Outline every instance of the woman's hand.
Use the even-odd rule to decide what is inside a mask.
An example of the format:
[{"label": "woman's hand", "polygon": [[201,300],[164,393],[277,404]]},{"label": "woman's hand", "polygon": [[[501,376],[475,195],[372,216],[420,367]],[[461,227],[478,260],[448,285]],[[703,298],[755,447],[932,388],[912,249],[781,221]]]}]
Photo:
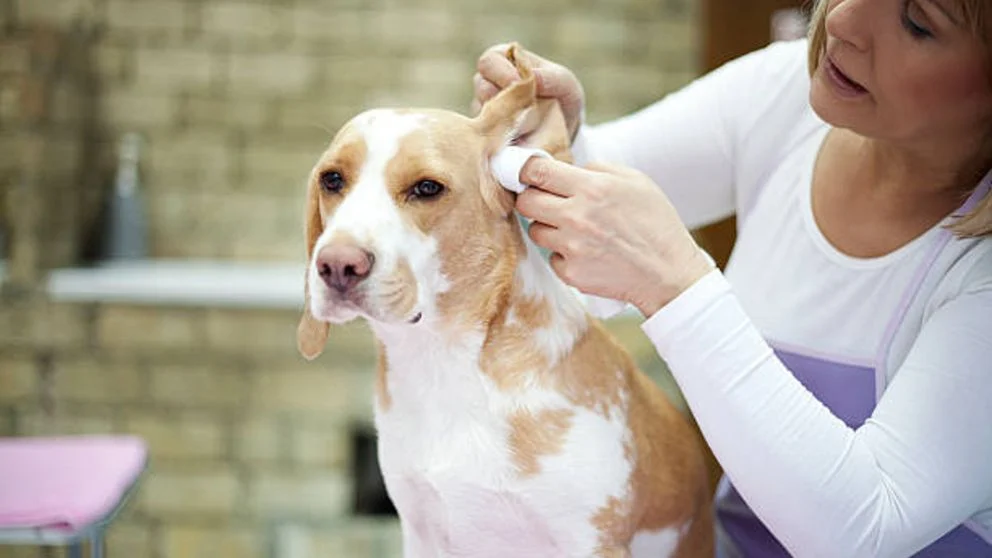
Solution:
[{"label": "woman's hand", "polygon": [[711,262],[698,246],[661,189],[642,173],[627,168],[597,164],[582,168],[554,160],[534,157],[526,163],[521,172],[521,181],[532,186],[518,196],[516,206],[520,213],[534,221],[530,228],[530,236],[536,244],[552,251],[551,266],[563,281],[585,293],[624,301],[634,305],[646,316],[652,315],[713,269]]},{"label": "woman's hand", "polygon": [[[521,48],[516,52],[521,59],[532,68],[535,78],[538,97],[556,98],[561,105],[571,139],[573,140],[581,122],[584,99],[583,88],[574,73],[562,65],[549,61]],[[478,113],[482,105],[500,91],[521,77],[513,65],[504,55],[510,45],[503,44],[490,47],[478,59],[476,72],[473,78],[474,96],[471,109],[473,114]]]}]

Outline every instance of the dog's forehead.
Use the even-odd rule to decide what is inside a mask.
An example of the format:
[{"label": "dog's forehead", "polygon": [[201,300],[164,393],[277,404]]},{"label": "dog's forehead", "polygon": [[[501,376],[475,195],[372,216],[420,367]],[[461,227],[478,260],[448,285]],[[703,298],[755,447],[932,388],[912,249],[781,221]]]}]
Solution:
[{"label": "dog's forehead", "polygon": [[404,143],[414,143],[422,147],[440,145],[471,140],[478,135],[472,124],[471,120],[456,113],[442,110],[411,110],[373,109],[357,115],[344,126],[325,152],[323,159],[333,158],[340,150],[361,144],[369,157],[395,156]]}]

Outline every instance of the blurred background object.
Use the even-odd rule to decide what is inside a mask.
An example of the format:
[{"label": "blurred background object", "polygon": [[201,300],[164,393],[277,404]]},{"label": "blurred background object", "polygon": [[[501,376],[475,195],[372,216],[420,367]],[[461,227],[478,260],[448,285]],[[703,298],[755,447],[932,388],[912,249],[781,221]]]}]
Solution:
[{"label": "blurred background object", "polygon": [[[371,404],[375,359],[369,331],[360,324],[334,330],[323,358],[309,365],[296,354],[294,335],[302,299],[304,179],[339,125],[367,107],[417,105],[467,111],[476,57],[491,44],[512,40],[574,69],[585,85],[591,123],[628,113],[687,83],[723,56],[768,41],[772,6],[736,0],[509,0],[504,2],[417,0],[0,0],[0,245],[0,392],[0,437],[76,433],[132,433],[148,440],[150,467],[135,499],[109,531],[108,552],[112,556],[174,558],[398,557],[399,533],[377,474]],[[139,232],[107,237],[123,140],[140,136],[138,210],[128,211]],[[608,325],[680,406],[679,393],[633,318],[619,318]],[[137,257],[108,266],[109,238],[135,242]],[[57,556],[52,550],[0,548],[0,558]],[[703,238],[706,247],[730,246],[733,226]]]}]

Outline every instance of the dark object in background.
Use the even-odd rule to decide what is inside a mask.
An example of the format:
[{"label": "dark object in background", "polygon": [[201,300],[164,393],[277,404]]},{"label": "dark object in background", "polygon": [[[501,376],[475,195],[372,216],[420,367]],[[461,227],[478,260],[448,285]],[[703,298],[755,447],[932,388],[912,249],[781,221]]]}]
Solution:
[{"label": "dark object in background", "polygon": [[127,133],[121,138],[118,154],[118,166],[114,187],[109,197],[107,210],[105,214],[105,232],[102,258],[108,261],[146,259],[148,255],[146,231],[147,225],[143,198],[140,186],[140,161],[142,140],[137,134]]},{"label": "dark object in background", "polygon": [[374,428],[370,426],[356,426],[351,430],[353,494],[353,514],[357,516],[397,516],[396,510],[388,495],[378,462],[377,447],[377,437]]}]

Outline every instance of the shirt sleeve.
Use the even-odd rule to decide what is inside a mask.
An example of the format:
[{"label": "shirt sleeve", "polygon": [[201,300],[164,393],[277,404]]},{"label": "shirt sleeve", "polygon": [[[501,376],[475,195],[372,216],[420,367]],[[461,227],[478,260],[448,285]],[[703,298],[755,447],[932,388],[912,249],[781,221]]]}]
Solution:
[{"label": "shirt sleeve", "polygon": [[577,164],[599,161],[625,165],[646,173],[664,190],[688,227],[693,228],[723,219],[747,204],[768,165],[780,159],[776,146],[781,146],[808,108],[807,42],[801,40],[775,43],[729,62],[637,112],[602,124],[580,126],[572,148]]},{"label": "shirt sleeve", "polygon": [[792,376],[749,320],[720,271],[713,271],[645,322],[642,327],[672,371],[711,448],[739,492],[769,529],[791,552],[807,556],[907,556],[924,547],[989,505],[992,495],[992,435],[988,434],[992,419],[992,342],[987,321],[992,314],[992,285],[967,290],[941,306],[928,318],[908,355],[867,422],[855,431],[838,419]]}]

